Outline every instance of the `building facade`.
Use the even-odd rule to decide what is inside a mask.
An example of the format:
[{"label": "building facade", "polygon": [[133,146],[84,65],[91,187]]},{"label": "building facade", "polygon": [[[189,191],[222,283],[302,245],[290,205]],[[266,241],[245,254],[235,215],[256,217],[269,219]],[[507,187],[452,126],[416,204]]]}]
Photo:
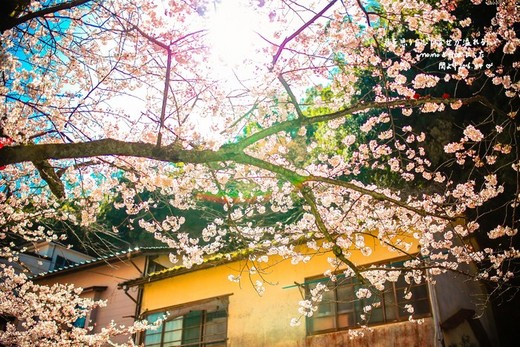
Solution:
[{"label": "building facade", "polygon": [[[204,264],[188,269],[181,266],[153,273],[144,277],[124,282],[125,286],[141,288],[140,318],[151,320],[164,319],[160,329],[145,332],[135,341],[148,347],[171,346],[283,347],[310,346],[459,346],[466,341],[473,346],[494,346],[495,341],[492,322],[485,313],[475,321],[475,308],[468,293],[477,294],[481,288],[466,288],[468,283],[447,277],[435,284],[407,282],[402,278],[387,284],[380,294],[359,299],[356,292],[364,286],[355,280],[342,277],[340,270],[335,281],[323,275],[323,270],[329,268],[328,258],[333,254],[314,254],[305,264],[293,265],[290,260],[272,256],[266,263],[262,257],[248,255],[208,259]],[[399,264],[400,259],[386,250],[381,250],[368,257],[354,254],[352,260],[358,264]],[[329,288],[322,293],[323,299],[316,307],[311,317],[303,317],[299,309],[317,286]],[[407,305],[413,305],[415,312],[411,321]],[[371,304],[375,304],[369,312],[364,309]],[[413,293],[408,300],[405,293]],[[362,324],[370,328],[361,329]]]},{"label": "building facade", "polygon": [[[141,292],[137,287],[130,288],[118,286],[120,282],[134,278],[144,276],[150,271],[156,271],[173,265],[167,261],[167,257],[160,257],[160,255],[167,253],[169,249],[163,248],[137,248],[102,257],[88,260],[63,267],[34,276],[32,280],[36,283],[42,285],[51,285],[55,283],[70,284],[83,288],[82,297],[106,301],[106,306],[95,308],[92,312],[87,312],[85,317],[73,323],[79,327],[91,327],[93,333],[97,333],[113,321],[119,324],[127,326],[132,325],[138,312]],[[119,336],[112,339],[113,343],[126,343],[130,336]],[[156,261],[159,260],[168,262],[162,264]]]}]

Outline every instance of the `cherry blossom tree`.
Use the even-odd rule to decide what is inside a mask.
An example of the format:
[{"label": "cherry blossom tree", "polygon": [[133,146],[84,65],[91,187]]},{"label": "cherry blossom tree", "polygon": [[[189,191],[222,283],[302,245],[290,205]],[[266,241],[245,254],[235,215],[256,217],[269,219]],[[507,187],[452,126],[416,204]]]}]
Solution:
[{"label": "cherry blossom tree", "polygon": [[[496,294],[514,292],[519,252],[517,246],[520,160],[517,141],[519,92],[518,59],[520,9],[514,0],[488,4],[479,0],[281,1],[259,0],[244,1],[254,28],[231,27],[219,39],[217,21],[225,12],[224,1],[82,1],[35,1],[2,25],[0,97],[2,101],[0,165],[1,235],[6,242],[1,256],[13,256],[12,239],[37,240],[61,237],[47,227],[49,219],[88,228],[108,201],[132,216],[152,210],[158,201],[139,198],[143,192],[158,193],[176,210],[195,210],[201,197],[211,197],[222,203],[221,213],[211,220],[198,237],[179,230],[186,219],[174,213],[137,221],[138,226],[175,250],[170,257],[190,267],[203,261],[204,256],[228,251],[231,245],[265,256],[280,255],[298,264],[308,259],[295,248],[298,244],[319,252],[329,249],[335,256],[325,274],[343,267],[347,276],[357,276],[375,290],[392,277],[350,261],[353,252],[369,257],[377,244],[407,258],[401,270],[404,276],[420,280],[452,270],[491,283]],[[411,238],[420,245],[420,254],[410,253]],[[471,241],[476,238],[485,246],[477,250]],[[226,53],[240,56],[238,60],[226,60]],[[246,26],[234,16],[226,21]],[[273,212],[284,218],[263,218]],[[232,36],[249,30],[251,36]]]},{"label": "cherry blossom tree", "polygon": [[7,322],[5,331],[0,332],[0,340],[4,346],[27,346],[31,345],[46,346],[76,346],[80,345],[89,346],[100,346],[109,344],[111,337],[123,334],[129,335],[129,344],[132,344],[130,334],[148,327],[140,322],[129,328],[122,327],[113,322],[109,326],[102,328],[102,332],[95,334],[90,334],[91,328],[86,329],[74,326],[76,320],[84,318],[87,313],[96,306],[104,305],[103,303],[79,297],[83,289],[69,285],[55,284],[51,286],[43,286],[32,283],[25,274],[16,274],[11,267],[3,267],[1,271],[2,281],[0,300],[0,308],[3,318],[14,320],[16,317],[17,322]]}]

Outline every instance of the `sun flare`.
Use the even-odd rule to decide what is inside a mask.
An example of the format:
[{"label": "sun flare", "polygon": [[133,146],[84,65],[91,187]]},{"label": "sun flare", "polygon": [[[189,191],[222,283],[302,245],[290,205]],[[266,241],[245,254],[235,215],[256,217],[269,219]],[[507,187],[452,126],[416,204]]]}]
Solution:
[{"label": "sun flare", "polygon": [[255,48],[257,48],[259,37],[256,31],[260,24],[259,17],[252,8],[242,1],[230,0],[224,0],[220,3],[216,4],[209,15],[209,29],[208,38],[213,57],[220,63],[230,68],[235,68],[254,55]]}]

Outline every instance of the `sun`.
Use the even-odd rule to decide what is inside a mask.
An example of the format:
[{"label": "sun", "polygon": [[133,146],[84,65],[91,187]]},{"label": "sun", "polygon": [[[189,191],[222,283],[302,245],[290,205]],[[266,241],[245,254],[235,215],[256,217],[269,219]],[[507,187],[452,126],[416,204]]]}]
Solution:
[{"label": "sun", "polygon": [[208,42],[214,59],[229,68],[234,69],[238,68],[245,60],[253,58],[260,39],[257,30],[261,23],[258,15],[251,6],[242,0],[223,0],[220,2],[216,2],[212,9],[208,11]]}]

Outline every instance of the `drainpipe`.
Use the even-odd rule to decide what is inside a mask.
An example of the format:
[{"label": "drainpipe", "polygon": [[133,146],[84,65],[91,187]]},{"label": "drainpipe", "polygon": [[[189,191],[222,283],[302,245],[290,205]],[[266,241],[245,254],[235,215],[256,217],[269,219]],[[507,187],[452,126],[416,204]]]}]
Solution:
[{"label": "drainpipe", "polygon": [[[135,302],[136,306],[135,305],[134,321],[142,318],[141,315],[142,302],[143,292],[143,286],[138,284],[137,289],[137,298],[135,299],[127,293],[129,288],[125,288],[125,294],[131,298]],[[132,261],[132,263],[140,272],[142,278],[147,275],[149,265],[149,261],[150,257],[145,255],[144,267],[141,271]],[[136,345],[141,337],[141,333],[133,333],[133,340]]]},{"label": "drainpipe", "polygon": [[434,327],[434,334],[433,347],[444,347],[443,340],[443,336],[442,331],[440,327],[440,316],[438,303],[437,298],[437,294],[434,283],[432,283],[431,278],[428,273],[426,270],[427,276],[426,280],[428,285],[428,290],[432,311],[432,316]]},{"label": "drainpipe", "polygon": [[[143,288],[142,284],[137,286],[138,291],[137,296],[137,301],[138,301],[136,306],[135,315],[136,319],[141,318],[141,309],[143,292]],[[149,266],[150,258],[149,256],[145,256],[144,268],[143,269],[141,273],[141,277],[148,275],[148,270]]]}]

